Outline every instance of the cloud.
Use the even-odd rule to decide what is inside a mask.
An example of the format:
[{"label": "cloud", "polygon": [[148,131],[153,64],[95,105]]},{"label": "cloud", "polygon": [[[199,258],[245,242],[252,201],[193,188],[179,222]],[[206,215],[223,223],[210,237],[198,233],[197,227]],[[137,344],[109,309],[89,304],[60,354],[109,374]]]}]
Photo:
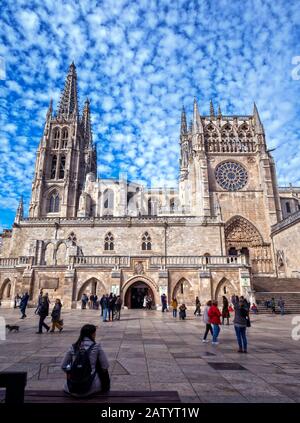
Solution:
[{"label": "cloud", "polygon": [[98,168],[101,176],[116,177],[120,171],[127,171],[129,179],[138,178],[150,184],[175,183],[178,175],[180,110],[184,103],[190,119],[194,95],[198,98],[201,113],[208,114],[210,98],[221,105],[223,114],[251,114],[254,99],[257,104],[266,130],[268,146],[277,148],[274,153],[279,183],[285,185],[289,182],[300,185],[299,114],[300,110],[299,101],[300,81],[292,79],[293,69],[292,58],[300,54],[298,49],[300,9],[296,0],[289,1],[253,0],[247,2],[220,0],[217,7],[210,1],[194,2],[162,0],[158,2],[146,0],[103,0],[100,7],[97,1],[81,2],[67,0],[59,4],[53,0],[36,0],[25,4],[23,0],[14,0],[1,8],[2,17],[0,54],[5,64],[5,80],[1,80],[0,107],[2,122],[0,129],[0,225],[11,224],[17,199],[23,193],[26,207],[29,202],[36,148],[42,134],[45,115],[51,96],[57,106],[69,63],[74,60],[77,67],[81,110],[86,96],[91,99],[93,130],[98,152]]}]

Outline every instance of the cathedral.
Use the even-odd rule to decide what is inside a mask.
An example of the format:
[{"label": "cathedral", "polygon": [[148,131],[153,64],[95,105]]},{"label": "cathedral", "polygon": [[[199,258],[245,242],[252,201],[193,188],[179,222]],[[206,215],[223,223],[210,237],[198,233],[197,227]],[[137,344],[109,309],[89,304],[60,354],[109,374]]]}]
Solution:
[{"label": "cathedral", "polygon": [[160,296],[165,293],[169,300],[174,297],[188,305],[194,304],[195,297],[199,296],[201,302],[235,294],[245,296],[255,302],[259,286],[277,286],[280,281],[288,286],[299,286],[299,261],[295,252],[300,230],[299,187],[278,187],[274,161],[266,143],[264,128],[255,103],[251,115],[223,115],[219,107],[216,112],[211,101],[209,116],[201,115],[195,99],[191,124],[187,124],[186,112],[182,110],[179,140],[180,156],[178,185],[172,188],[150,188],[128,180],[122,173],[118,179],[97,178],[97,154],[92,135],[89,100],[85,101],[82,113],[79,113],[76,66],[72,63],[69,69],[56,113],[50,101],[43,132],[37,151],[28,217],[24,216],[22,199],[19,205],[13,226],[1,233],[0,268],[0,297],[3,307],[12,307],[15,294],[29,292],[31,304],[35,304],[40,288],[49,293],[50,299],[61,298],[66,309],[79,307],[82,294],[120,293],[126,308],[141,308],[144,295],[151,295],[156,305],[160,305]]}]

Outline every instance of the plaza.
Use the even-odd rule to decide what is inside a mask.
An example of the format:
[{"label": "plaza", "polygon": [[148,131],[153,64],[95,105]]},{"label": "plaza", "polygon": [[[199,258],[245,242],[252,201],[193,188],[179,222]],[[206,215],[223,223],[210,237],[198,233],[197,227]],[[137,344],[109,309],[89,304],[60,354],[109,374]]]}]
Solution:
[{"label": "plaza", "polygon": [[92,323],[98,326],[97,337],[110,361],[111,391],[177,391],[182,402],[207,403],[259,403],[263,402],[280,403],[300,402],[300,370],[299,341],[292,339],[293,315],[262,315],[252,316],[252,325],[248,332],[249,350],[248,354],[238,354],[233,324],[222,326],[218,346],[202,343],[204,328],[202,317],[195,317],[191,306],[187,313],[187,321],[181,321],[174,319],[171,312],[162,314],[161,311],[122,310],[121,321],[103,323],[98,310],[67,310],[63,312],[64,328],[62,333],[50,333],[36,334],[38,319],[33,308],[27,310],[27,318],[21,321],[18,309],[0,309],[0,316],[5,318],[6,324],[20,324],[20,333],[8,333],[5,341],[0,340],[0,371],[26,371],[28,375],[27,390],[61,390],[64,382],[64,375],[60,368],[61,361],[67,348],[77,340],[81,326],[86,323]]}]

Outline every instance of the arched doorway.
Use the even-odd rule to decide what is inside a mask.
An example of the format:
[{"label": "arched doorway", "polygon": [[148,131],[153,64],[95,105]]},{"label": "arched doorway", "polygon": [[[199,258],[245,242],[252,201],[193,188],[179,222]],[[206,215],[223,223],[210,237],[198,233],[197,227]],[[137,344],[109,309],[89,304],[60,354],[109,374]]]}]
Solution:
[{"label": "arched doorway", "polygon": [[143,308],[144,297],[147,295],[147,296],[151,295],[153,303],[154,304],[155,297],[152,288],[145,282],[141,280],[142,281],[137,281],[132,284],[127,290],[125,294],[124,303],[124,305],[131,309],[139,309]]},{"label": "arched doorway", "polygon": [[12,284],[10,280],[11,279],[6,279],[8,280],[5,280],[0,291],[0,299],[2,300],[6,300],[11,299],[12,289]]},{"label": "arched doorway", "polygon": [[195,293],[193,288],[191,284],[187,279],[183,278],[177,282],[177,283],[173,291],[173,295],[172,298],[176,298],[178,302],[178,303],[193,304],[195,303]]},{"label": "arched doorway", "polygon": [[215,298],[218,302],[219,306],[222,306],[223,301],[222,298],[224,295],[230,303],[232,295],[237,294],[237,290],[236,289],[233,285],[227,278],[223,277],[220,281],[216,289],[215,296]]},{"label": "arched doorway", "polygon": [[88,279],[81,287],[79,291],[77,296],[77,300],[80,301],[83,293],[85,293],[88,297],[93,294],[93,295],[97,294],[96,295],[101,298],[103,294],[107,294],[104,284],[96,278],[92,278]]}]

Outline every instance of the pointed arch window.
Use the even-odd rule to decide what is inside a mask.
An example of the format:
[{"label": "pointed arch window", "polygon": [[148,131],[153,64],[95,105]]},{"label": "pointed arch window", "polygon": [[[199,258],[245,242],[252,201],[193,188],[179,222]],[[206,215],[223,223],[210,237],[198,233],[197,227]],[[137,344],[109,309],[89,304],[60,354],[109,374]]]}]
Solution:
[{"label": "pointed arch window", "polygon": [[65,174],[65,163],[66,159],[64,155],[62,155],[60,159],[59,177],[59,179],[63,179]]},{"label": "pointed arch window", "polygon": [[59,128],[55,128],[53,134],[53,147],[54,149],[58,149],[59,147],[60,132]]},{"label": "pointed arch window", "polygon": [[152,248],[151,238],[148,232],[145,232],[142,237],[142,250],[151,250]]},{"label": "pointed arch window", "polygon": [[105,237],[104,248],[104,250],[114,250],[114,238],[111,232],[108,232]]},{"label": "pointed arch window", "polygon": [[71,244],[71,245],[75,246],[77,241],[77,240],[76,236],[74,232],[71,232],[69,236],[68,235],[68,240]]},{"label": "pointed arch window", "polygon": [[54,191],[50,194],[48,208],[48,212],[52,213],[59,212],[60,202],[59,195],[57,191]]},{"label": "pointed arch window", "polygon": [[56,177],[56,173],[57,161],[57,157],[55,154],[52,158],[51,168],[50,179],[55,179]]},{"label": "pointed arch window", "polygon": [[62,149],[66,149],[67,148],[68,140],[68,129],[66,128],[65,127],[62,131],[62,142],[61,147]]}]

